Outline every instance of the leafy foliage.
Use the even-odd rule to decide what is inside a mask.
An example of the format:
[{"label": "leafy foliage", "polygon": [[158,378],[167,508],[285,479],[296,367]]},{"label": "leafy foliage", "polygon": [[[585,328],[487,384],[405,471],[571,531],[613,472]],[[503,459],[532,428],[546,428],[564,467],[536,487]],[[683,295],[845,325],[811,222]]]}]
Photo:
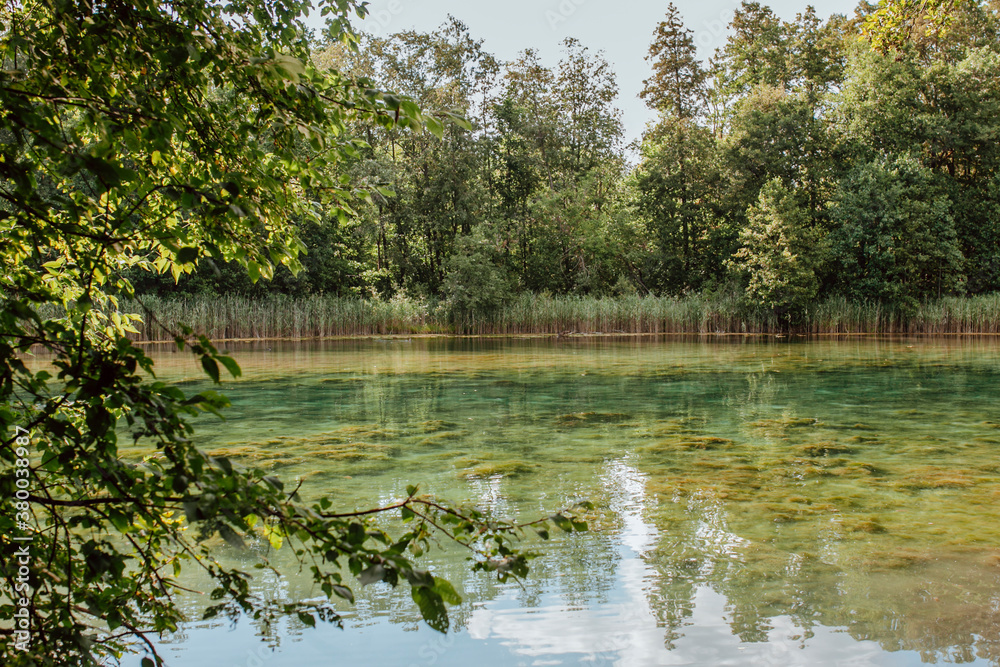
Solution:
[{"label": "leafy foliage", "polygon": [[[831,233],[841,224],[831,205],[849,172],[861,166],[913,157],[930,171],[937,192],[947,200],[966,281],[923,285],[905,299],[935,298],[950,292],[986,293],[1000,288],[997,211],[1000,22],[995,2],[860,4],[853,18],[835,15],[823,20],[812,7],[785,21],[764,4],[747,1],[735,8],[729,41],[706,63],[699,61],[692,34],[673,4],[655,27],[647,59],[652,69],[641,94],[658,115],[637,143],[626,146],[617,102],[618,80],[605,58],[574,39],[566,40],[560,61],[552,67],[530,48],[506,63],[490,55],[464,24],[453,17],[429,34],[407,31],[383,38],[362,36],[356,50],[334,39],[336,25],[311,52],[321,67],[354,77],[365,90],[387,86],[399,92],[384,102],[391,123],[368,122],[361,114],[346,115],[344,136],[360,136],[367,142],[337,162],[372,195],[345,202],[359,215],[351,218],[323,205],[315,218],[291,217],[306,250],[303,275],[278,266],[266,287],[241,276],[238,263],[202,261],[174,287],[172,280],[140,280],[141,288],[163,296],[184,292],[330,294],[391,298],[398,294],[422,300],[430,310],[443,301],[464,321],[485,322],[500,302],[524,292],[595,296],[636,292],[669,295],[716,289],[743,291],[752,272],[741,261],[741,233],[749,227],[748,209],[759,207],[762,188],[776,178],[794,191],[809,228]],[[883,16],[922,13],[941,17],[946,28],[888,49],[873,43],[871,26]],[[818,298],[853,292],[836,252],[817,265]],[[467,126],[445,122],[458,114],[470,119]],[[471,270],[470,256],[485,267],[481,275]],[[428,133],[401,131],[425,122]],[[881,299],[896,299],[892,290],[879,292]],[[419,107],[434,111],[409,118]]]},{"label": "leafy foliage", "polygon": [[654,76],[644,82],[644,88],[640,95],[651,108],[670,111],[675,118],[692,118],[697,115],[703,102],[703,87],[707,75],[697,58],[691,30],[684,27],[683,21],[675,5],[670,2],[665,19],[657,26],[647,59],[653,63]]},{"label": "leafy foliage", "polygon": [[836,224],[831,239],[833,253],[838,259],[841,272],[853,278],[842,287],[849,295],[858,298],[897,303],[914,308],[920,295],[935,291],[939,293],[960,291],[965,279],[961,272],[962,256],[958,246],[950,200],[935,186],[932,172],[912,158],[903,158],[888,162],[877,162],[859,166],[843,180],[833,203],[832,215]]},{"label": "leafy foliage", "polygon": [[[787,22],[759,2],[743,2],[733,15],[731,38],[705,66],[673,4],[655,31],[644,97],[660,114],[637,145],[634,169],[626,161],[616,74],[603,56],[568,38],[558,65],[550,67],[531,49],[501,63],[455,18],[429,34],[407,31],[384,39],[356,34],[349,21],[367,13],[362,2],[338,0],[321,7],[329,22],[318,42],[302,26],[305,0],[118,2],[36,0],[6,5],[0,14],[0,230],[5,242],[0,258],[0,458],[14,465],[0,474],[0,494],[13,495],[23,468],[32,489],[23,516],[0,516],[0,534],[17,534],[16,520],[30,526],[34,552],[47,554],[30,580],[38,664],[93,660],[122,651],[130,637],[177,627],[175,567],[201,566],[215,578],[218,614],[299,614],[304,623],[338,619],[332,608],[280,607],[251,596],[246,574],[216,563],[204,540],[217,535],[234,545],[260,539],[317,560],[314,575],[330,598],[352,599],[348,576],[410,585],[414,602],[433,626],[443,630],[454,590],[412,562],[437,530],[473,549],[476,569],[522,577],[530,556],[514,547],[525,528],[415,494],[367,514],[337,514],[328,500],[309,505],[268,475],[201,454],[188,420],[200,412],[222,412],[227,402],[212,390],[192,396],[156,379],[151,359],[131,343],[141,316],[156,327],[156,313],[122,313],[119,299],[179,293],[418,295],[441,302],[455,320],[471,321],[533,298],[517,292],[600,295],[739,290],[768,316],[791,325],[817,297],[844,295],[913,312],[923,298],[1000,290],[1000,21],[996,2],[887,0],[860,6],[857,17],[820,19],[811,8]],[[164,333],[194,355],[214,383],[240,372],[237,363],[189,328]],[[370,521],[380,513],[399,511],[408,524],[402,536],[388,536]],[[158,455],[143,462],[126,459],[118,440],[155,443]],[[14,543],[5,536],[0,576],[15,584]],[[29,664],[2,630],[3,664]],[[576,516],[558,514],[550,522],[575,531]],[[38,352],[45,368],[25,361]]]},{"label": "leafy foliage", "polygon": [[874,49],[883,53],[896,50],[901,50],[913,44],[923,51],[944,37],[954,20],[957,11],[975,4],[972,0],[885,0],[880,0],[878,7],[865,18],[862,29],[865,37],[869,39]]},{"label": "leafy foliage", "polygon": [[747,294],[751,301],[771,309],[788,322],[795,323],[818,294],[819,284],[817,270],[823,258],[822,231],[810,225],[809,217],[798,196],[778,179],[772,179],[761,190],[758,203],[748,210],[748,225],[741,233],[742,248],[734,255],[739,268],[747,272],[749,279]]},{"label": "leafy foliage", "polygon": [[459,239],[459,250],[448,260],[448,270],[443,290],[444,300],[442,304],[453,320],[462,322],[473,316],[491,316],[511,297],[510,281],[498,264],[499,249],[495,237],[490,239],[485,228],[478,228],[475,234]]},{"label": "leafy foliage", "polygon": [[[278,266],[301,269],[301,230],[348,218],[373,195],[353,183],[346,170],[368,146],[348,132],[355,125],[443,134],[446,122],[468,125],[454,114],[427,115],[410,99],[377,90],[335,70],[314,68],[300,18],[308,3],[275,1],[221,4],[192,0],[110,3],[43,0],[4,7],[1,47],[5,64],[0,74],[0,232],[6,240],[0,259],[0,457],[8,464],[0,475],[0,494],[25,496],[17,512],[0,514],[0,575],[10,589],[26,591],[30,649],[9,628],[0,631],[0,659],[5,665],[96,664],[143,641],[153,663],[161,663],[148,634],[176,630],[183,617],[176,601],[179,571],[189,566],[204,570],[215,584],[208,616],[246,614],[269,623],[278,614],[296,614],[305,625],[340,621],[332,603],[279,605],[252,595],[248,574],[218,562],[207,540],[217,535],[235,547],[260,540],[295,551],[329,599],[354,599],[348,581],[406,583],[430,626],[448,629],[446,606],[459,600],[451,586],[413,563],[436,532],[471,550],[475,568],[506,578],[524,574],[531,555],[514,546],[526,526],[497,521],[475,510],[450,507],[411,488],[406,499],[365,512],[337,514],[328,498],[309,504],[268,474],[201,453],[189,419],[200,412],[220,413],[228,402],[214,390],[191,395],[156,378],[153,361],[127,338],[137,318],[117,312],[118,297],[136,295],[128,276],[145,271],[179,278],[206,264],[243,266],[252,282],[273,276]],[[173,334],[178,348],[190,350],[214,384],[240,373],[239,365],[204,337],[183,326]],[[348,20],[366,9],[352,0],[325,5],[332,38],[349,51],[358,45]],[[400,511],[408,525],[400,536],[376,528],[373,516]],[[28,576],[19,575],[17,535],[28,538],[34,558]],[[128,439],[153,445],[158,453],[142,461],[130,459],[123,446]],[[14,600],[0,600],[0,614],[13,618]],[[27,364],[28,354],[38,354],[44,363]]]}]

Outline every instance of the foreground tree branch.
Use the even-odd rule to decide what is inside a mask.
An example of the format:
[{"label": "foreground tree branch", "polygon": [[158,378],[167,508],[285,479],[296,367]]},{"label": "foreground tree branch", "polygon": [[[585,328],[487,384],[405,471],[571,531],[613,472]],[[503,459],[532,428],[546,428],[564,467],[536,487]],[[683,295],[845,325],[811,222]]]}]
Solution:
[{"label": "foreground tree branch", "polygon": [[[418,567],[416,560],[440,533],[477,553],[473,567],[502,578],[523,576],[532,555],[516,546],[528,527],[417,495],[367,511],[337,514],[326,497],[311,506],[276,478],[200,452],[189,418],[201,412],[220,413],[229,403],[214,390],[191,395],[156,378],[153,360],[126,338],[137,317],[118,312],[118,297],[136,297],[125,271],[142,270],[180,277],[204,261],[239,261],[254,281],[272,276],[278,264],[297,270],[302,247],[292,223],[352,214],[351,202],[364,194],[346,185],[343,165],[360,143],[346,132],[352,122],[441,132],[442,121],[425,117],[411,100],[368,89],[334,71],[320,72],[311,66],[301,18],[309,4],[298,0],[263,0],[225,5],[199,0],[105,2],[38,0],[0,8],[0,216],[0,397],[0,494],[12,500],[14,510],[0,514],[0,617],[17,620],[12,631],[0,631],[0,665],[93,665],[127,651],[145,650],[144,665],[162,665],[150,634],[176,630],[183,619],[174,594],[190,590],[175,579],[187,567],[201,567],[215,583],[207,616],[246,614],[265,620],[292,613],[308,625],[341,620],[331,605],[275,604],[252,594],[249,574],[217,562],[205,540],[218,535],[237,548],[256,540],[289,545],[330,599],[354,600],[349,581],[406,583],[426,622],[443,632],[449,625],[446,605],[460,601],[451,584]],[[173,335],[179,348],[192,352],[212,382],[241,375],[239,365],[183,325]],[[339,0],[325,5],[345,49],[358,43],[347,21],[366,12],[356,0]],[[153,446],[157,454],[139,462],[119,445],[122,437]],[[391,535],[374,523],[376,516],[399,512],[402,535]],[[569,531],[584,524],[562,512],[546,520]],[[23,358],[31,351],[45,362],[29,366]]]}]

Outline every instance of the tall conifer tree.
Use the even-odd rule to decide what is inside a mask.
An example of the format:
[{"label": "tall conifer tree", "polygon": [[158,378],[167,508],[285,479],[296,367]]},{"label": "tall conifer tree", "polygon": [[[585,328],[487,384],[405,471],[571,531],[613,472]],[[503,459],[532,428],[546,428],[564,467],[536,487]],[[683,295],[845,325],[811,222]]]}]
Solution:
[{"label": "tall conifer tree", "polygon": [[677,7],[672,2],[668,7],[665,19],[658,24],[646,60],[653,63],[653,76],[644,81],[644,88],[640,94],[649,107],[661,111],[668,111],[678,118],[691,118],[697,116],[703,105],[706,74],[697,57],[692,35],[693,31],[685,27]]}]

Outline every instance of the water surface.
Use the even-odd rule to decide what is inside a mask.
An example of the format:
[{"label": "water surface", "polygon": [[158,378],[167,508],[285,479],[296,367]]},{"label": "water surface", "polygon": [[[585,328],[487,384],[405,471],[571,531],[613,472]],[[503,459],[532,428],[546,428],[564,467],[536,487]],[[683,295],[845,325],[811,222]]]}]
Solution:
[{"label": "water surface", "polygon": [[[305,629],[289,619],[267,633],[248,622],[193,622],[160,643],[167,658],[182,666],[278,665],[914,665],[947,662],[1000,666],[1000,344],[996,338],[783,340],[738,337],[701,339],[432,339],[270,343],[232,348],[245,374],[223,390],[233,402],[226,422],[198,420],[203,448],[302,482],[305,496],[329,494],[342,509],[362,508],[404,496],[407,483],[456,502],[472,501],[504,517],[538,517],[585,497],[598,504],[590,532],[538,543],[543,555],[522,587],[467,573],[465,555],[449,549],[431,554],[430,564],[460,587],[465,603],[453,609],[454,634],[441,636],[420,623],[407,593],[378,585],[360,592],[357,606],[345,608],[345,629]],[[257,590],[279,599],[313,599],[323,595],[287,563],[282,576],[256,579]],[[192,392],[203,385],[192,361],[164,349],[154,354],[162,374],[183,381]],[[184,602],[193,619],[205,603],[194,596]],[[253,562],[254,552],[227,556]]]}]

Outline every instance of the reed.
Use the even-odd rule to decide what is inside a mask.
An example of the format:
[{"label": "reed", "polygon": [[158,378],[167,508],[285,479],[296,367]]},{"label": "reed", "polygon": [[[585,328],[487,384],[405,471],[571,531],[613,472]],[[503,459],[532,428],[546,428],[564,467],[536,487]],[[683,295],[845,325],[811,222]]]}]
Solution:
[{"label": "reed", "polygon": [[178,299],[142,298],[140,302],[122,301],[122,311],[153,314],[145,317],[140,334],[132,337],[142,340],[170,340],[179,323],[183,323],[213,339],[322,338],[344,336],[390,335],[432,331],[429,304],[413,299],[397,299],[379,301],[317,296],[302,298],[275,296],[262,299],[253,299],[231,296],[195,297]]},{"label": "reed", "polygon": [[256,300],[233,295],[171,299],[143,298],[142,303],[123,301],[120,308],[123,312],[153,314],[145,317],[136,340],[149,341],[171,340],[180,322],[216,340],[429,334],[511,335],[593,333],[616,334],[720,333],[910,334],[1000,334],[1000,294],[944,298],[926,302],[909,311],[875,302],[857,302],[834,296],[811,306],[802,325],[790,329],[769,310],[750,307],[736,294],[723,294],[655,297],[651,296],[592,297],[521,294],[496,311],[469,315],[457,322],[438,304],[415,298],[397,298],[383,301],[321,296],[294,299],[280,295]]}]

